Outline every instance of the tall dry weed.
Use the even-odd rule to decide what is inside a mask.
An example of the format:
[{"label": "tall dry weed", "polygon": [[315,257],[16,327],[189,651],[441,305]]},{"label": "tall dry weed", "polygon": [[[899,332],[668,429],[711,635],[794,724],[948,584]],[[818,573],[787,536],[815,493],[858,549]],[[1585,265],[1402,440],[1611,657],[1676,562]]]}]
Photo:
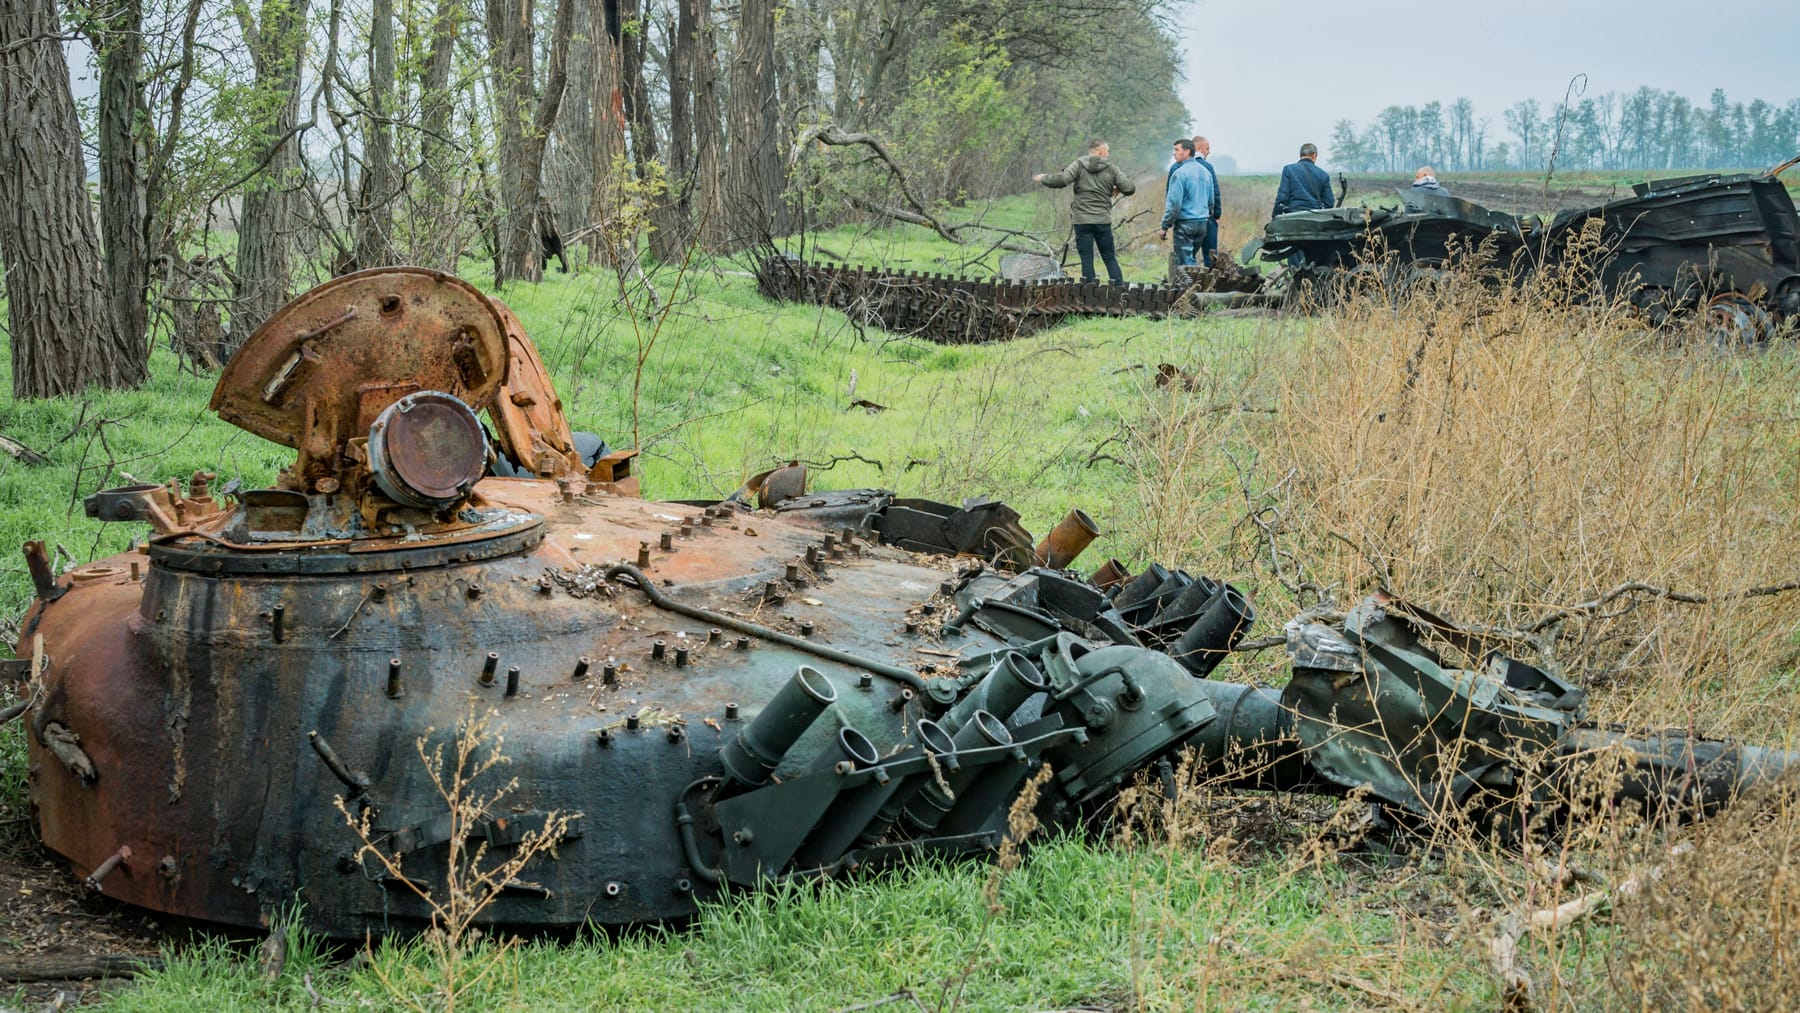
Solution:
[{"label": "tall dry weed", "polygon": [[1578,998],[1593,998],[1597,1004],[1610,995],[1633,1000],[1616,1004],[1643,1009],[1769,1010],[1791,1008],[1800,990],[1800,873],[1796,866],[1796,847],[1800,842],[1800,800],[1791,781],[1738,806],[1706,826],[1687,849],[1663,866],[1661,875],[1645,877],[1639,894],[1616,912],[1603,972],[1586,980]]},{"label": "tall dry weed", "polygon": [[1322,318],[1291,322],[1284,335],[1259,352],[1232,347],[1204,366],[1210,390],[1151,394],[1155,402],[1133,434],[1139,493],[1126,510],[1145,549],[1227,572],[1253,572],[1264,614],[1274,618],[1321,595],[1348,603],[1378,584],[1458,619],[1514,633],[1517,654],[1549,651],[1576,680],[1599,689],[1606,714],[1768,736],[1787,732],[1796,699],[1783,678],[1797,662],[1800,559],[1787,549],[1800,539],[1800,361],[1787,348],[1749,356],[1724,354],[1705,341],[1650,331],[1623,305],[1592,300],[1592,274],[1580,268],[1540,276],[1521,289],[1490,287],[1469,270],[1451,269],[1424,285],[1352,299]]},{"label": "tall dry weed", "polygon": [[[1204,378],[1200,391],[1147,391],[1147,410],[1130,431],[1138,493],[1124,511],[1146,555],[1248,583],[1268,630],[1307,605],[1347,606],[1377,586],[1497,635],[1511,653],[1553,666],[1590,693],[1592,714],[1607,721],[1741,737],[1773,746],[1800,746],[1800,553],[1800,355],[1783,346],[1748,355],[1719,350],[1701,332],[1650,331],[1625,303],[1601,298],[1590,260],[1513,287],[1491,285],[1470,261],[1424,277],[1381,268],[1321,317],[1288,319],[1258,347],[1222,346],[1194,364]],[[1789,788],[1732,809],[1724,818],[1676,832],[1610,805],[1599,783],[1571,802],[1560,836],[1501,842],[1446,812],[1411,854],[1431,856],[1401,890],[1389,873],[1353,873],[1363,890],[1333,917],[1394,920],[1396,937],[1439,955],[1450,969],[1430,990],[1472,973],[1515,1009],[1774,1009],[1800,990],[1793,954],[1800,917],[1791,859],[1800,819]],[[1259,828],[1296,875],[1342,834],[1290,820]],[[1146,891],[1145,924],[1173,926],[1190,917],[1168,892]],[[1217,675],[1279,680],[1286,660],[1269,650]],[[1245,824],[1189,820],[1189,836],[1216,843]],[[1303,954],[1264,955],[1285,974],[1304,964]],[[1173,862],[1219,862],[1215,843]],[[1340,956],[1395,957],[1392,942]],[[1432,1008],[1416,989],[1401,989],[1406,1004]],[[1221,964],[1217,951],[1181,958]]]}]

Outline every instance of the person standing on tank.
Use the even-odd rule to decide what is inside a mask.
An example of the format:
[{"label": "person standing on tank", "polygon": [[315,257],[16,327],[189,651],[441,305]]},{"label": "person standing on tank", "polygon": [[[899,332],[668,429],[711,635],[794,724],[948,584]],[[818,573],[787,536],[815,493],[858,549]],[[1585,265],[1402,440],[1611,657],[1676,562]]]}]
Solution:
[{"label": "person standing on tank", "polygon": [[1212,176],[1194,160],[1194,145],[1192,140],[1184,137],[1174,141],[1174,156],[1177,163],[1169,176],[1165,211],[1161,221],[1161,238],[1167,241],[1174,232],[1173,245],[1178,266],[1192,266],[1195,262],[1195,254],[1206,233],[1206,224],[1210,217]]},{"label": "person standing on tank", "polygon": [[1135,193],[1135,185],[1109,161],[1109,143],[1097,138],[1090,141],[1087,155],[1077,159],[1059,173],[1033,175],[1033,181],[1052,188],[1073,187],[1071,218],[1082,268],[1082,282],[1097,282],[1094,261],[1096,246],[1113,285],[1124,285],[1124,279],[1116,257],[1112,223],[1112,204],[1115,194],[1128,196]]}]

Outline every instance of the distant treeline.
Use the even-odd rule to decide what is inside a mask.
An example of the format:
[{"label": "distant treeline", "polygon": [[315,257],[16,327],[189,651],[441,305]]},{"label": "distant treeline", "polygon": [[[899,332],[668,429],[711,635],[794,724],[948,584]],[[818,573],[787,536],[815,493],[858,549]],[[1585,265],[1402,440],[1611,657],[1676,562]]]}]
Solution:
[{"label": "distant treeline", "polygon": [[1677,93],[1645,86],[1632,93],[1609,92],[1547,107],[1528,98],[1503,111],[1499,129],[1489,117],[1478,115],[1470,99],[1388,107],[1365,126],[1344,118],[1335,124],[1327,157],[1334,166],[1357,171],[1407,172],[1424,163],[1450,171],[1516,169],[1541,171],[1550,165],[1567,170],[1620,169],[1653,170],[1698,167],[1769,167],[1800,153],[1800,98],[1779,106],[1759,98],[1748,103],[1729,101],[1723,89],[1715,89],[1706,103],[1696,103]]}]

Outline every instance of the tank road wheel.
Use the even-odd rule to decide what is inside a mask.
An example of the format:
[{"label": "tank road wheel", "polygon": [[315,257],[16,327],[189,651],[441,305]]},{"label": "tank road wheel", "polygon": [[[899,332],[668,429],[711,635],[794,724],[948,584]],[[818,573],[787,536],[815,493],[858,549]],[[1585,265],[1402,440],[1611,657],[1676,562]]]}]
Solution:
[{"label": "tank road wheel", "polygon": [[1773,321],[1766,311],[1746,295],[1734,291],[1719,294],[1708,301],[1704,310],[1705,332],[1714,345],[1722,350],[1735,351],[1756,349],[1766,344],[1774,331]]},{"label": "tank road wheel", "polygon": [[1395,294],[1396,302],[1416,297],[1431,298],[1439,296],[1447,290],[1451,281],[1451,273],[1439,259],[1421,259],[1402,266],[1399,285]]},{"label": "tank road wheel", "polygon": [[1674,311],[1673,296],[1669,289],[1664,287],[1644,285],[1637,288],[1630,293],[1629,298],[1631,304],[1649,326],[1654,329],[1661,328],[1670,321]]},{"label": "tank road wheel", "polygon": [[1333,275],[1330,282],[1331,294],[1330,305],[1366,299],[1394,305],[1403,298],[1404,268],[1391,260],[1385,260],[1359,263]]},{"label": "tank road wheel", "polygon": [[1784,323],[1790,326],[1800,325],[1800,277],[1790,277],[1779,285],[1774,303],[1777,313],[1784,318]]},{"label": "tank road wheel", "polygon": [[1305,265],[1295,268],[1289,268],[1285,278],[1287,282],[1283,307],[1289,311],[1314,312],[1330,308],[1337,300],[1339,286],[1334,278],[1339,272],[1327,267]]}]

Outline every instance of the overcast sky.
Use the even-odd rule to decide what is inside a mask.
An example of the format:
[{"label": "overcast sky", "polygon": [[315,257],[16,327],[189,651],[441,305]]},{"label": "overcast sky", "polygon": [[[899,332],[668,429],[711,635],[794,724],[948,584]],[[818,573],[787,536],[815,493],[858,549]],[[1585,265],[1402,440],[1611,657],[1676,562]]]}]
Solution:
[{"label": "overcast sky", "polygon": [[1733,101],[1761,98],[1781,105],[1800,96],[1800,5],[1791,0],[1495,0],[1484,3],[1369,0],[1194,0],[1181,21],[1187,80],[1180,91],[1197,133],[1209,136],[1215,154],[1233,156],[1242,171],[1270,170],[1294,159],[1300,144],[1309,140],[1321,146],[1321,165],[1332,161],[1327,144],[1333,123],[1345,117],[1362,126],[1387,106],[1470,98],[1479,119],[1490,119],[1489,142],[1508,139],[1501,111],[1519,99],[1537,98],[1546,111],[1555,109],[1572,75],[1586,72],[1588,95],[1633,91],[1641,85],[1673,90],[1702,103],[1717,86]]}]

